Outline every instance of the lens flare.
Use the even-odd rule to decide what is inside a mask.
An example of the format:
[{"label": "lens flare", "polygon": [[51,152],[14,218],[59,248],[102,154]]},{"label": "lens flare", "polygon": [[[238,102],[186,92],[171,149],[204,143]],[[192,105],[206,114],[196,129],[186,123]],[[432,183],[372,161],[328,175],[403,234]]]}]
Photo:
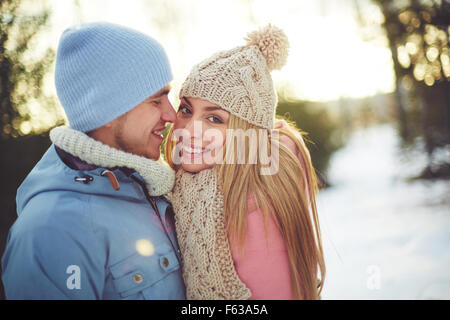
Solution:
[{"label": "lens flare", "polygon": [[139,254],[143,256],[149,256],[153,255],[154,251],[154,247],[152,243],[149,240],[145,239],[141,239],[136,242],[136,249]]}]

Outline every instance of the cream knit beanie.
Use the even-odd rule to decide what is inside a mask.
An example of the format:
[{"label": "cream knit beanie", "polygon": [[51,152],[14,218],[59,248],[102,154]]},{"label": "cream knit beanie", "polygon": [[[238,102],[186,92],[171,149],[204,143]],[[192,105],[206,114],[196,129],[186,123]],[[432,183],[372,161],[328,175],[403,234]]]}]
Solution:
[{"label": "cream knit beanie", "polygon": [[244,46],[240,46],[228,51],[222,51],[194,66],[181,88],[180,97],[191,97],[203,99],[216,104],[232,114],[253,124],[271,130],[273,127],[277,98],[270,73],[274,69],[281,69],[285,64],[287,59],[289,44],[287,37],[282,30],[269,24],[265,28],[249,33],[245,39],[248,43]]}]

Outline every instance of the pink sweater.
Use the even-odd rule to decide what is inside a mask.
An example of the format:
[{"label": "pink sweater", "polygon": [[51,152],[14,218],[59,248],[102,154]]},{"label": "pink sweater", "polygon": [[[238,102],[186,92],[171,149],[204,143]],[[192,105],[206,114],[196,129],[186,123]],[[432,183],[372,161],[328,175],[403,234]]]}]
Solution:
[{"label": "pink sweater", "polygon": [[[264,217],[261,209],[259,209],[249,212],[247,220],[247,232],[243,250],[239,250],[236,244],[232,245],[231,252],[236,270],[240,278],[252,292],[251,300],[285,300],[292,299],[289,262],[286,246],[281,234],[273,218],[268,219],[267,235],[264,226]],[[285,136],[281,136],[280,139],[288,148],[298,156],[303,167],[304,163],[293,142]],[[248,202],[248,207],[252,208],[255,202],[254,196],[250,195]]]}]

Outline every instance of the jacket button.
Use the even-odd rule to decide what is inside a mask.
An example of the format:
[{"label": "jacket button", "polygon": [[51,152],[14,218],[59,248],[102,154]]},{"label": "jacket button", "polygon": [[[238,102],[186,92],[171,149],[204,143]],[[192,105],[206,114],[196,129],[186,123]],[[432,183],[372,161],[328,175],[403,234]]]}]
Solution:
[{"label": "jacket button", "polygon": [[169,265],[169,261],[165,256],[162,260],[162,263],[164,267],[168,267]]},{"label": "jacket button", "polygon": [[143,281],[143,276],[140,274],[134,274],[133,277],[133,281],[138,284],[142,283]]}]

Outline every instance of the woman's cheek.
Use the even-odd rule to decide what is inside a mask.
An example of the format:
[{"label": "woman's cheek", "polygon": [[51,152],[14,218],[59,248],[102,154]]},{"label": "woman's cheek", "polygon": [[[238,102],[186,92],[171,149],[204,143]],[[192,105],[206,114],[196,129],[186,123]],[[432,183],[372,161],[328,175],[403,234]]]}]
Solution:
[{"label": "woman's cheek", "polygon": [[224,145],[225,139],[225,130],[222,130],[217,128],[213,128],[209,127],[211,128],[206,129],[203,136],[203,144],[204,146],[208,146],[209,149],[217,149],[222,146]]}]

